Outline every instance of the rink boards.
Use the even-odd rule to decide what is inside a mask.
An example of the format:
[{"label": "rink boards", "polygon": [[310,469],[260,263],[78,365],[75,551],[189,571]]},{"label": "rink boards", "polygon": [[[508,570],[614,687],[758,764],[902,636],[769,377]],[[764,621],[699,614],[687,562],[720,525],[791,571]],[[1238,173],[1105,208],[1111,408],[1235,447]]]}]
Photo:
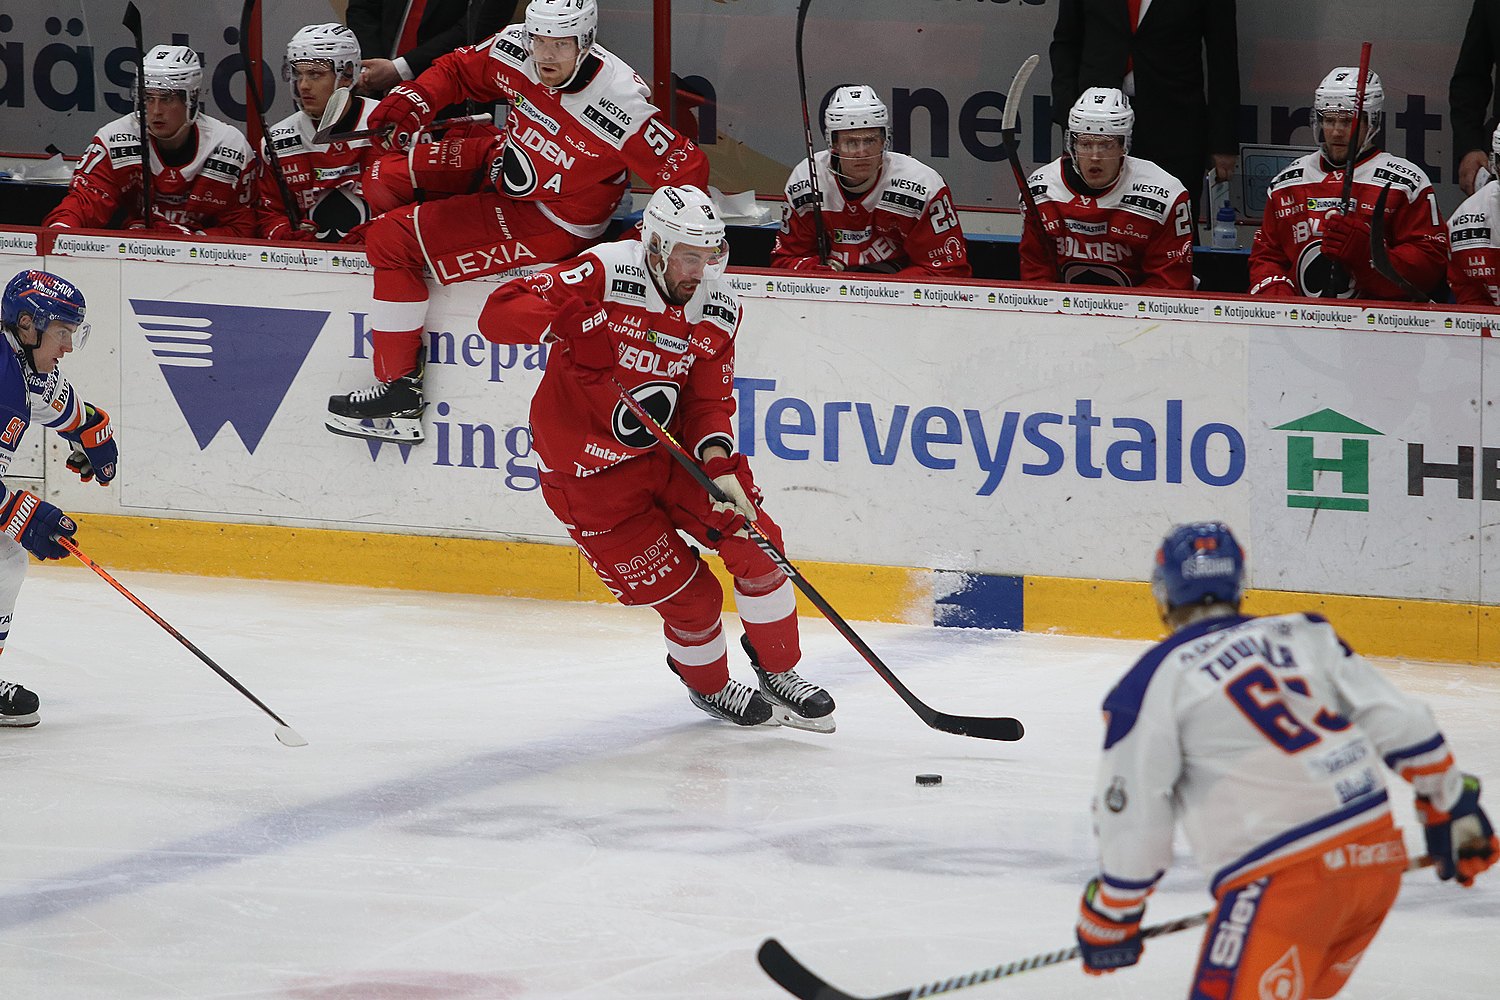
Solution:
[{"label": "rink boards", "polygon": [[[1500,662],[1500,591],[1491,501],[1500,499],[1500,440],[1493,413],[1495,351],[1484,314],[1448,308],[1383,308],[965,284],[838,280],[744,271],[730,275],[746,306],[738,351],[736,432],[797,565],[845,617],[1140,637],[1157,632],[1144,580],[1156,541],[1177,520],[1221,517],[1248,543],[1253,611],[1319,607],[1335,618],[1352,643],[1374,653],[1456,661]],[[567,599],[608,600],[539,497],[526,410],[546,360],[544,350],[489,345],[473,323],[493,282],[474,282],[435,291],[429,316],[428,442],[411,448],[336,437],[321,428],[327,395],[368,384],[368,266],[358,253],[65,234],[42,262],[80,284],[88,297],[93,339],[63,365],[77,387],[113,414],[122,447],[121,475],[108,491],[70,481],[57,439],[21,457],[12,475],[44,476],[48,498],[79,514],[93,555],[116,566]],[[0,250],[19,269],[36,243],[23,232],[4,234]]]}]

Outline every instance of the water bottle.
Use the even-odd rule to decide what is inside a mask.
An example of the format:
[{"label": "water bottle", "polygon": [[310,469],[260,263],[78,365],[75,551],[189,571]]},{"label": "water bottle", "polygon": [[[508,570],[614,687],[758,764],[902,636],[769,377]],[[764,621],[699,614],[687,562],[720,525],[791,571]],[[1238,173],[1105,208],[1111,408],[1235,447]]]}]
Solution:
[{"label": "water bottle", "polygon": [[1217,212],[1215,223],[1212,230],[1211,245],[1213,249],[1238,249],[1238,240],[1235,211],[1227,199]]}]

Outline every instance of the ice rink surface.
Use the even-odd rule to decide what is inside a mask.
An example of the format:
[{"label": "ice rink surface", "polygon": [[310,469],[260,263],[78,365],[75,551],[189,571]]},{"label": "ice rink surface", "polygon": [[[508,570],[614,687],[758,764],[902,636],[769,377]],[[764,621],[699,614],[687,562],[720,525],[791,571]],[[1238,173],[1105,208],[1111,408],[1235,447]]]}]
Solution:
[{"label": "ice rink surface", "polygon": [[[531,997],[713,1000],[786,997],[753,959],[761,939],[774,935],[823,978],[854,994],[877,995],[1070,945],[1078,893],[1094,867],[1088,804],[1102,728],[1097,704],[1143,643],[870,624],[857,629],[917,695],[941,711],[1021,717],[1029,732],[1019,744],[992,743],[929,730],[825,622],[804,619],[804,672],[839,699],[835,735],[736,729],[697,712],[664,665],[658,619],[648,610],[124,573],[121,580],[311,742],[292,750],[273,740],[274,723],[91,572],[77,567],[32,566],[0,673],[41,695],[41,726],[0,732],[0,996],[17,1000],[288,998],[299,1000],[506,1000]],[[1490,1000],[1500,994],[1500,872],[1465,893],[1415,873],[1343,997]],[[1486,777],[1491,815],[1500,807],[1500,669],[1384,664],[1399,685],[1430,701],[1465,767]],[[1142,966],[1095,981],[1073,963],[958,992],[968,998],[1183,998],[1200,933],[1190,931],[1149,942]],[[1206,880],[1181,853],[1146,915],[1148,924],[1207,909]],[[1422,843],[1404,790],[1394,796],[1414,854]],[[734,672],[750,677],[729,618]],[[940,787],[916,787],[917,772],[941,772]]]}]

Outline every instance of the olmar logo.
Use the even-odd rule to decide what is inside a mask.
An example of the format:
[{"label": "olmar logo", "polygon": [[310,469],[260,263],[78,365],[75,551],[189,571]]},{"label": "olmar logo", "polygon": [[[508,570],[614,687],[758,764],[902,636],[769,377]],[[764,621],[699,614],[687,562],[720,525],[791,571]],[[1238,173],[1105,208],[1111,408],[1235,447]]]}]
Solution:
[{"label": "olmar logo", "polygon": [[232,425],[250,453],[254,453],[330,314],[324,311],[187,302],[130,299],[132,310],[168,385],[200,448],[205,450],[226,423]]},{"label": "olmar logo", "polygon": [[[1384,434],[1332,409],[1326,408],[1274,428],[1289,433],[1287,441],[1287,507],[1368,512],[1369,508],[1370,459],[1368,438]],[[1338,489],[1332,489],[1332,476],[1325,476],[1319,484],[1318,472],[1337,474]]]}]

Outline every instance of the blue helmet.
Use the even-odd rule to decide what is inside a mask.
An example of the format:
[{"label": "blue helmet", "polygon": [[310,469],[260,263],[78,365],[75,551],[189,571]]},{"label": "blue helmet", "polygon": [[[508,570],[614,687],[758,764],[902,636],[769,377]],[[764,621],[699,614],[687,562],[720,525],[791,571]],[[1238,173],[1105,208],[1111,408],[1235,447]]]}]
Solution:
[{"label": "blue helmet", "polygon": [[88,326],[84,322],[86,311],[84,295],[72,283],[52,273],[35,269],[21,271],[11,279],[0,298],[0,322],[8,329],[14,329],[23,313],[31,314],[34,327],[40,336],[55,319],[75,324],[77,328],[73,338],[76,345],[81,346],[87,335]]},{"label": "blue helmet", "polygon": [[1243,550],[1226,525],[1220,522],[1197,522],[1175,526],[1166,536],[1156,554],[1156,564],[1151,580],[1153,596],[1163,612],[1182,606],[1221,603],[1237,605],[1241,599],[1245,564]]}]

